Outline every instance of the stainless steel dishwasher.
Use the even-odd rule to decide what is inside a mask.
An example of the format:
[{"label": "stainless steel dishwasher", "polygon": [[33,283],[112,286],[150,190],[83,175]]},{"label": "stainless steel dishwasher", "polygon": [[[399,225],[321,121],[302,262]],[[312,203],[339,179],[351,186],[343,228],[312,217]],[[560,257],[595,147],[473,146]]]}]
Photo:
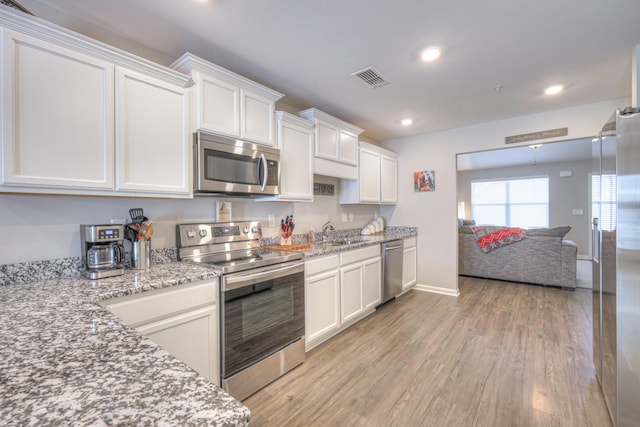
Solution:
[{"label": "stainless steel dishwasher", "polygon": [[396,297],[402,290],[403,260],[404,239],[399,239],[386,242],[382,244],[383,259],[382,268],[383,281],[382,298],[382,304]]}]

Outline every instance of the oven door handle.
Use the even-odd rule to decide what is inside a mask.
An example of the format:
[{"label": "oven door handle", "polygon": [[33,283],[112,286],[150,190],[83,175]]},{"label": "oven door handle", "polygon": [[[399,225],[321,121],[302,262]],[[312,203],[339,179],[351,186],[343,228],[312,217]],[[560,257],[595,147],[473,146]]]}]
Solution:
[{"label": "oven door handle", "polygon": [[300,272],[304,272],[304,261],[296,261],[294,262],[288,263],[278,268],[268,267],[257,269],[260,271],[253,270],[247,273],[234,273],[226,275],[223,275],[222,291],[228,291],[248,286],[265,281],[282,277]]}]

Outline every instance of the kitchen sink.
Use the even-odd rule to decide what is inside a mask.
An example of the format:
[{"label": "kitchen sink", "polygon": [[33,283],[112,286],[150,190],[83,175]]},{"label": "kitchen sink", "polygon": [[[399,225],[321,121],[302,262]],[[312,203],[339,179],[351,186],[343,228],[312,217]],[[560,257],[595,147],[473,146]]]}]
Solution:
[{"label": "kitchen sink", "polygon": [[357,238],[346,238],[348,239],[344,239],[328,242],[323,243],[328,246],[342,246],[352,244],[359,243],[363,241],[363,239]]}]

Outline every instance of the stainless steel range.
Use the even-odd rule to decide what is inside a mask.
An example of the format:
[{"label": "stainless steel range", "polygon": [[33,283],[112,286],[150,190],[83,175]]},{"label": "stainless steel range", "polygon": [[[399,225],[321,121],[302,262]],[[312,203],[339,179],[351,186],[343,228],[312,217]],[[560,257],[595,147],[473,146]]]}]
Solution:
[{"label": "stainless steel range", "polygon": [[261,250],[259,241],[262,236],[260,221],[243,222],[188,224],[177,224],[178,257],[183,261],[209,264],[222,270],[220,298],[221,350],[221,379],[223,388],[239,401],[244,399],[304,361],[305,348],[304,281],[304,263],[302,254],[288,251]]}]

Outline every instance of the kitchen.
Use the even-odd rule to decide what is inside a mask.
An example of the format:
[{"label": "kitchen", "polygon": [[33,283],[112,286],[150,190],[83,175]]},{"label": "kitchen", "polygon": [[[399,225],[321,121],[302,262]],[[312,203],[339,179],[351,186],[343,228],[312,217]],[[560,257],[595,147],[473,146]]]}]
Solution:
[{"label": "kitchen", "polygon": [[[199,198],[191,200],[105,198],[95,197],[66,197],[30,195],[18,196],[2,195],[3,235],[7,236],[3,243],[3,264],[78,256],[77,225],[99,218],[105,220],[125,218],[129,208],[140,206],[154,219],[156,228],[152,242],[155,248],[175,248],[175,224],[215,217],[214,198]],[[455,199],[447,193],[448,182],[455,182],[455,166],[449,150],[458,150],[469,142],[461,142],[456,148],[436,149],[429,156],[432,164],[445,165],[452,164],[451,172],[444,168],[438,170],[438,191],[432,194],[429,203],[443,207],[433,210],[434,221],[424,222],[418,213],[392,206],[360,205],[340,205],[337,196],[316,195],[312,204],[292,202],[270,202],[230,198],[234,218],[258,219],[268,224],[271,215],[278,220],[292,213],[296,219],[296,228],[302,232],[312,229],[316,231],[329,220],[338,229],[363,227],[378,214],[387,219],[391,225],[419,226],[421,238],[425,238],[418,246],[418,254],[428,251],[433,241],[453,242],[448,233],[447,220],[437,220],[446,216],[450,205],[451,217],[455,217]],[[445,251],[430,254],[428,261],[419,267],[419,283],[424,283],[426,288],[444,293],[457,294],[455,262]],[[602,111],[609,112],[616,101],[579,108],[569,109],[539,119],[541,123],[570,122],[571,135],[586,135],[596,133],[588,123],[600,123]],[[409,139],[398,144],[403,151],[399,161],[398,176],[406,176],[408,171],[418,170],[423,166],[419,160],[426,157],[424,152],[416,153],[418,144]],[[513,129],[526,128],[527,118],[513,120],[507,127],[497,126],[489,131],[501,136]],[[419,203],[416,195],[410,193],[404,185],[398,185],[398,199]],[[341,180],[318,174],[313,180],[319,183],[333,185],[339,191]],[[469,135],[478,136],[477,130],[468,130],[466,135],[453,135],[446,139],[470,140]],[[264,225],[265,236],[278,237],[278,227]],[[26,239],[34,230],[37,235],[35,242]],[[434,141],[444,136],[440,133],[430,136]]]}]

